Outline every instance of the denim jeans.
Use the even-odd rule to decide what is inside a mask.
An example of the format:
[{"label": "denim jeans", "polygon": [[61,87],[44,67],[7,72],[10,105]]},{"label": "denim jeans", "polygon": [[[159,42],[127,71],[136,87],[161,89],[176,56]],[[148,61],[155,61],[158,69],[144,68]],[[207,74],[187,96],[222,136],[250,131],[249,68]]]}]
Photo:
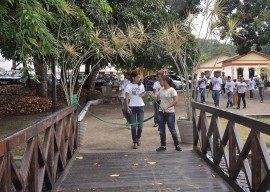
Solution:
[{"label": "denim jeans", "polygon": [[241,97],[243,101],[243,106],[246,107],[245,94],[246,93],[238,93],[238,108],[240,108],[240,107]]},{"label": "denim jeans", "polygon": [[175,113],[171,113],[161,112],[159,114],[159,126],[160,130],[161,146],[166,146],[166,122],[171,133],[174,143],[175,146],[179,145],[179,142],[177,134],[175,127]]},{"label": "denim jeans", "polygon": [[130,121],[129,117],[130,119],[129,115],[130,116],[127,112],[126,103],[126,99],[122,97],[121,97],[122,111],[123,114],[127,121],[128,124]]},{"label": "denim jeans", "polygon": [[212,97],[214,101],[214,105],[217,107],[219,107],[219,100],[220,94],[220,90],[212,90]]},{"label": "denim jeans", "polygon": [[264,99],[264,90],[265,88],[263,87],[259,87],[259,91],[260,99],[262,102]]},{"label": "denim jeans", "polygon": [[160,101],[156,101],[155,103],[154,101],[154,122],[155,124],[159,124],[159,119],[158,115],[159,113],[159,109]]},{"label": "denim jeans", "polygon": [[232,102],[233,92],[229,91],[227,94],[228,98],[227,103],[227,105],[232,105]]},{"label": "denim jeans", "polygon": [[[134,123],[138,122],[143,121],[144,117],[144,107],[142,106],[138,106],[134,107],[131,107],[129,108],[133,111],[130,114],[130,123]],[[131,127],[131,131],[133,143],[136,143],[138,138],[139,139],[140,139],[142,131],[143,125],[144,124],[140,124],[136,125],[132,125]]]},{"label": "denim jeans", "polygon": [[254,90],[250,90],[250,98],[254,98]]},{"label": "denim jeans", "polygon": [[205,103],[205,96],[206,88],[199,88],[201,99],[201,103]]}]

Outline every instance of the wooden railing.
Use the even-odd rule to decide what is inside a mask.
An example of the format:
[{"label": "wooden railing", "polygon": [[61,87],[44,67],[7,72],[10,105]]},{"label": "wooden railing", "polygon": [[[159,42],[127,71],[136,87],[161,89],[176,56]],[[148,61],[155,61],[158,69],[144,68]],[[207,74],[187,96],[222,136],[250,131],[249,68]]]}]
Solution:
[{"label": "wooden railing", "polygon": [[55,113],[40,121],[26,128],[21,130],[10,136],[0,141],[0,191],[6,192],[11,191],[33,191],[37,192],[51,189],[75,153],[78,145],[77,141],[78,133],[77,134],[78,126],[78,113],[76,105],[73,105]]},{"label": "wooden railing", "polygon": [[[270,124],[259,121],[255,119],[229,112],[205,105],[193,102],[192,104],[193,116],[194,148],[203,159],[210,165],[237,191],[247,191],[260,192],[267,191],[270,186],[270,159],[269,152],[262,136],[262,134],[270,135]],[[245,129],[249,129],[250,132],[244,144],[243,144],[238,131],[237,124],[243,125]],[[229,120],[224,131],[222,131],[221,118]],[[243,177],[240,180],[245,180],[244,184],[240,181],[239,183],[239,177]],[[207,121],[211,117],[210,124]]]}]

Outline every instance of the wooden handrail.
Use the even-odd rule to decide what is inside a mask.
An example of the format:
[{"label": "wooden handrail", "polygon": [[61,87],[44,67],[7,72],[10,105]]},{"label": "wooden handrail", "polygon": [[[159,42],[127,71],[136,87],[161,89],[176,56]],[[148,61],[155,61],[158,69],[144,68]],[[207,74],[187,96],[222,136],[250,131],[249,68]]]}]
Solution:
[{"label": "wooden handrail", "polygon": [[[72,105],[45,118],[5,138],[0,141],[0,189],[5,192],[14,189],[17,191],[35,191],[50,190],[61,174],[74,154],[75,154],[78,146],[78,110],[76,105]],[[22,145],[26,147],[23,155],[19,160],[14,157],[13,150]]]},{"label": "wooden handrail", "polygon": [[[237,191],[247,191],[243,188],[243,184],[240,185],[237,178],[240,176],[245,178],[246,182],[246,186],[250,191],[259,192],[267,191],[270,187],[270,158],[268,150],[262,136],[262,133],[270,136],[270,124],[245,116],[233,113],[220,109],[194,102],[192,102],[192,106],[193,114],[192,119],[193,123],[194,143],[194,150],[211,166]],[[250,133],[244,144],[242,142],[237,128],[237,124],[244,125],[246,129],[250,129]],[[228,122],[224,133],[221,128],[220,118],[228,119]],[[208,123],[207,116],[211,117],[210,124]],[[249,157],[251,157],[251,164],[250,161]]]}]

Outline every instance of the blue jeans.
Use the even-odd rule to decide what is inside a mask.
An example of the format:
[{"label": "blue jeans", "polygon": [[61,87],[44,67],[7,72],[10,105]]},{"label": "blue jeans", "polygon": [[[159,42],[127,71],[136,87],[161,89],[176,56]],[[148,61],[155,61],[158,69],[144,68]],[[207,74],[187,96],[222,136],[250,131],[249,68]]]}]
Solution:
[{"label": "blue jeans", "polygon": [[166,122],[171,133],[174,143],[175,146],[179,145],[179,142],[176,130],[175,129],[175,115],[174,111],[173,113],[160,112],[159,115],[159,126],[160,130],[161,146],[166,146]]},{"label": "blue jeans", "polygon": [[122,111],[123,114],[127,121],[128,124],[130,121],[130,119],[128,118],[130,118],[128,113],[127,112],[126,103],[126,99],[122,97],[121,97]]},{"label": "blue jeans", "polygon": [[206,88],[199,88],[201,99],[201,103],[205,103],[205,96]]},{"label": "blue jeans", "polygon": [[233,92],[229,91],[227,94],[228,98],[227,103],[227,105],[232,105],[232,102]]},{"label": "blue jeans", "polygon": [[254,98],[254,90],[250,90],[250,98]]},{"label": "blue jeans", "polygon": [[265,88],[263,87],[259,87],[259,91],[260,99],[262,102],[264,99],[264,90]]},{"label": "blue jeans", "polygon": [[154,101],[154,122],[155,124],[159,124],[159,119],[158,121],[159,116],[158,118],[159,111],[159,107],[160,101],[156,101],[155,103]]},{"label": "blue jeans", "polygon": [[[134,106],[136,107],[131,107],[129,108],[133,111],[130,114],[130,123],[134,123],[138,122],[143,121],[144,117],[144,107],[142,106]],[[131,131],[133,143],[136,143],[138,138],[139,139],[140,139],[142,131],[143,126],[142,122],[141,124],[135,125],[131,125]]]},{"label": "blue jeans", "polygon": [[217,107],[219,107],[219,100],[220,94],[220,90],[212,90],[212,97],[214,101],[214,105]]}]

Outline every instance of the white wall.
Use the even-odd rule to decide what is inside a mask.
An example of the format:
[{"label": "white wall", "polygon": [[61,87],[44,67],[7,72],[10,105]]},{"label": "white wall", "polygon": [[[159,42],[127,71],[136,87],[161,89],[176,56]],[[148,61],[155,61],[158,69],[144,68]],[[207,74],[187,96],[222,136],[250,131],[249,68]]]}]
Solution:
[{"label": "white wall", "polygon": [[[236,66],[233,66],[225,67],[224,70],[226,76],[231,76],[233,80],[234,79],[238,78],[237,77],[237,69],[239,68],[243,68],[243,76],[245,80],[249,79],[249,70],[250,68],[254,68],[255,69],[254,72],[254,76],[258,75],[259,77],[260,73],[260,67],[256,66],[258,65],[252,65],[254,66],[250,65],[246,66],[247,65],[240,65]],[[265,66],[260,66],[263,67]]]},{"label": "white wall", "polygon": [[6,70],[10,70],[12,66],[12,60],[7,60],[1,56],[1,53],[0,55],[0,68],[4,68]]}]

